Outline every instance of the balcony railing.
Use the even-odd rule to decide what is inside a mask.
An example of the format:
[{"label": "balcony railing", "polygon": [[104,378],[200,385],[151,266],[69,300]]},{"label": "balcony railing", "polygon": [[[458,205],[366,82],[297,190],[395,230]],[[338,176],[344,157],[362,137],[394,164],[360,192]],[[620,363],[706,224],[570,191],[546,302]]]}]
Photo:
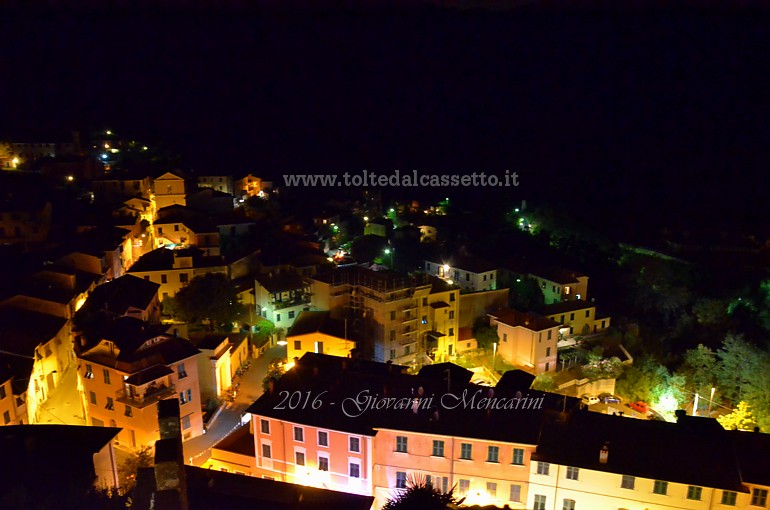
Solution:
[{"label": "balcony railing", "polygon": [[278,300],[271,302],[275,310],[279,310],[291,307],[296,306],[304,305],[310,303],[310,296],[306,295],[298,298],[283,300]]},{"label": "balcony railing", "polygon": [[149,388],[141,395],[127,395],[125,389],[118,390],[116,393],[116,401],[138,408],[143,408],[158,402],[159,400],[176,395],[175,385],[171,385],[169,386],[159,386],[155,388]]}]

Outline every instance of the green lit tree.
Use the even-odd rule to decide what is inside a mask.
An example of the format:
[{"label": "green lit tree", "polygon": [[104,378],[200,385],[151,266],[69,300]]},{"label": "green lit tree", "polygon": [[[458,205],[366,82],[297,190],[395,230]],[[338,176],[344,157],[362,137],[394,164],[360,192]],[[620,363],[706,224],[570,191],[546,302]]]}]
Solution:
[{"label": "green lit tree", "polygon": [[285,372],[285,365],[284,360],[279,358],[275,358],[271,360],[268,366],[267,372],[262,382],[262,386],[264,393],[269,391],[271,381],[273,382],[277,382]]},{"label": "green lit tree", "polygon": [[381,510],[441,510],[458,508],[463,502],[465,498],[459,499],[454,494],[454,487],[445,493],[441,492],[438,488],[434,487],[432,483],[424,478],[409,476],[406,481],[406,488],[402,489],[395,489],[395,493],[385,504]]},{"label": "green lit tree", "polygon": [[540,391],[549,392],[554,392],[557,388],[553,375],[549,373],[541,373],[536,376],[531,386],[531,389]]},{"label": "green lit tree", "polygon": [[689,391],[703,395],[708,394],[710,390],[716,383],[717,355],[712,349],[700,344],[695,349],[691,349],[685,352],[683,363],[678,371],[686,380],[686,386]]}]

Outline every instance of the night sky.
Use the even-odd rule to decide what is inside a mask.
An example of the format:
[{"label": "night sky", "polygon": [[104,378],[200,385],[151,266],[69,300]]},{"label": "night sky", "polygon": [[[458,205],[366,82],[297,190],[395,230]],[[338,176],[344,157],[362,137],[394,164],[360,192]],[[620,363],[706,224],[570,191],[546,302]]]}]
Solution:
[{"label": "night sky", "polygon": [[770,62],[770,25],[767,11],[574,9],[538,8],[538,2],[523,2],[523,7],[500,12],[425,7],[368,11],[269,9],[167,10],[161,14],[142,14],[138,11],[57,10],[50,14],[9,11],[2,18],[0,137],[64,138],[71,129],[111,129],[141,139],[170,141],[185,157],[185,165],[196,170],[245,168],[273,178],[285,173],[410,169],[439,172],[520,171],[520,189],[469,193],[472,199],[518,200],[524,198],[557,204],[587,218],[634,218],[634,223],[717,224],[756,228],[767,211],[765,177],[770,154],[768,81]]}]

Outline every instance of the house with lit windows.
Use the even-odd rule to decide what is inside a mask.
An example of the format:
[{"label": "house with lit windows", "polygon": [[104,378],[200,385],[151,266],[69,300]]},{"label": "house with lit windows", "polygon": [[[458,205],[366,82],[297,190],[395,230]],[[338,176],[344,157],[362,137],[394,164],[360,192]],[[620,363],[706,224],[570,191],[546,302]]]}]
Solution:
[{"label": "house with lit windows", "polygon": [[270,271],[266,273],[257,275],[255,279],[255,298],[257,313],[262,317],[272,322],[277,328],[289,329],[301,312],[312,309],[310,285],[304,278],[289,270],[284,271]]},{"label": "house with lit windows", "polygon": [[543,311],[543,315],[560,324],[559,333],[559,339],[566,339],[576,335],[591,335],[606,332],[610,325],[611,317],[599,314],[594,303],[588,303],[582,300],[571,300],[552,304],[545,307]]},{"label": "house with lit windows", "polygon": [[158,248],[142,256],[129,270],[129,274],[161,285],[158,292],[161,302],[168,297],[172,297],[191,280],[196,276],[211,273],[228,273],[227,265],[220,256],[208,256],[200,249],[193,247],[182,249],[174,249]]},{"label": "house with lit windows", "polygon": [[465,291],[497,290],[498,286],[498,269],[494,263],[475,257],[456,255],[439,261],[433,260],[426,260],[424,264],[425,272],[456,284]]},{"label": "house with lit windows", "polygon": [[287,359],[301,358],[307,352],[311,352],[335,356],[348,357],[355,346],[355,342],[347,338],[346,325],[344,321],[332,318],[328,311],[302,311],[286,334],[287,350]]}]

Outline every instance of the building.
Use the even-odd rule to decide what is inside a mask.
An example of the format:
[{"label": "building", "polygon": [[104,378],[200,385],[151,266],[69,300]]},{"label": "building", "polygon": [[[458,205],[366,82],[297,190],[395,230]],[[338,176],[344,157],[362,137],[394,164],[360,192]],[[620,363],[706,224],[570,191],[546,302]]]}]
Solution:
[{"label": "building", "polygon": [[235,192],[234,180],[232,175],[226,175],[202,175],[197,177],[197,183],[199,188],[211,188],[217,191],[225,193],[233,196]]},{"label": "building", "polygon": [[216,215],[219,214],[227,214],[232,212],[234,208],[234,197],[229,193],[210,188],[206,188],[187,195],[187,206],[194,210]]},{"label": "building", "polygon": [[52,221],[52,203],[38,196],[17,196],[0,200],[0,245],[7,244],[22,245],[26,247],[41,245],[47,241]]},{"label": "building", "polygon": [[11,354],[0,353],[0,425],[17,425],[29,423],[26,404],[26,397],[28,386],[28,380],[33,371],[33,360]]},{"label": "building", "polygon": [[498,286],[498,273],[497,266],[493,263],[479,258],[466,256],[454,256],[441,261],[425,261],[425,273],[441,278],[457,285],[466,291],[496,290]]},{"label": "building", "polygon": [[[3,384],[11,383],[12,393],[20,399],[14,402],[16,409],[16,417],[13,421],[28,423],[37,423],[40,419],[40,407],[57,387],[67,371],[74,367],[75,361],[69,321],[64,318],[22,309],[6,307],[0,310],[0,349],[2,356],[0,366],[5,366],[6,373],[10,373]],[[26,407],[26,417],[21,414],[21,407]],[[6,410],[11,414],[6,403]]]},{"label": "building", "polygon": [[544,303],[547,305],[564,301],[577,300],[588,301],[588,283],[589,277],[576,271],[554,266],[544,267],[538,264],[522,260],[512,259],[506,261],[500,265],[499,276],[502,285],[511,287],[513,293],[515,284],[529,278],[533,279],[544,295]]},{"label": "building", "polygon": [[307,352],[311,352],[343,357],[348,357],[355,346],[355,342],[347,338],[346,325],[344,321],[332,318],[328,311],[302,311],[286,334],[287,350],[287,359],[301,358]]},{"label": "building", "polygon": [[159,284],[129,274],[100,285],[93,290],[79,311],[79,316],[93,315],[99,313],[105,313],[112,317],[120,317],[124,316],[131,317],[153,324],[159,324],[161,320],[161,314],[158,296]]},{"label": "building", "polygon": [[438,278],[421,275],[412,276],[388,270],[377,271],[357,266],[349,266],[314,276],[312,280],[313,303],[316,308],[330,311],[333,318],[347,319],[361,341],[358,347],[367,355],[378,361],[390,360],[400,364],[422,364],[455,356],[458,330],[458,317],[459,289]]},{"label": "building", "polygon": [[543,314],[550,319],[562,325],[559,331],[559,340],[570,338],[575,335],[588,335],[606,332],[610,325],[610,317],[597,314],[596,306],[592,303],[588,303],[582,300],[572,300],[548,305],[543,309]]},{"label": "building", "polygon": [[117,227],[94,227],[81,230],[66,246],[60,247],[57,251],[58,255],[54,259],[54,263],[88,273],[102,275],[106,281],[122,276],[133,263],[133,236],[130,230]]},{"label": "building", "polygon": [[202,250],[194,247],[172,250],[163,248],[159,248],[144,255],[130,268],[129,274],[155,283],[160,285],[159,292],[161,301],[169,297],[173,297],[179,290],[185,286],[196,276],[212,273],[220,273],[227,274],[227,266],[221,257],[206,256]]},{"label": "building", "polygon": [[162,399],[178,398],[182,405],[182,427],[184,440],[201,435],[203,431],[202,406],[198,370],[200,352],[186,339],[164,333],[166,328],[147,323],[137,318],[124,316],[116,318],[101,315],[100,320],[93,320],[76,333],[76,344],[88,407],[88,414],[92,425],[118,427],[122,429],[117,439],[121,445],[132,449],[153,445],[159,438],[156,403]]},{"label": "building", "polygon": [[270,321],[277,327],[287,329],[292,325],[301,312],[311,309],[310,284],[303,278],[292,272],[272,272],[256,275],[255,286],[255,297],[257,313]]},{"label": "building", "polygon": [[153,180],[152,185],[155,200],[156,210],[173,205],[186,205],[186,197],[187,193],[186,186],[186,182],[183,176],[177,172],[166,172]]},{"label": "building", "polygon": [[461,293],[459,297],[459,328],[472,328],[475,321],[481,318],[486,319],[487,314],[508,306],[510,289],[505,288],[495,290]]},{"label": "building", "polygon": [[249,358],[249,348],[248,335],[241,333],[232,333],[226,334],[212,333],[193,334],[190,339],[194,346],[202,352],[198,359],[198,370],[200,385],[201,399],[205,402],[223,397],[226,391],[232,387],[234,375]]},{"label": "building", "polygon": [[136,175],[124,174],[108,174],[97,179],[91,182],[91,188],[93,192],[95,201],[102,203],[119,203],[134,198],[139,198],[150,201],[152,196],[150,176],[140,174]]},{"label": "building", "polygon": [[31,425],[2,427],[0,431],[0,450],[7,467],[0,478],[0,507],[5,508],[33,508],[42,510],[93,508],[89,503],[94,488],[111,489],[118,486],[118,469],[112,441],[118,433],[118,429],[61,425]]},{"label": "building", "polygon": [[497,354],[509,363],[532,371],[536,374],[548,372],[555,372],[557,367],[557,343],[559,336],[559,324],[551,319],[511,309],[504,309],[490,314],[490,326],[497,329],[499,341],[496,350]]},{"label": "building", "polygon": [[235,181],[235,190],[234,195],[244,197],[258,196],[264,191],[265,187],[261,178],[255,176],[249,173]]}]

